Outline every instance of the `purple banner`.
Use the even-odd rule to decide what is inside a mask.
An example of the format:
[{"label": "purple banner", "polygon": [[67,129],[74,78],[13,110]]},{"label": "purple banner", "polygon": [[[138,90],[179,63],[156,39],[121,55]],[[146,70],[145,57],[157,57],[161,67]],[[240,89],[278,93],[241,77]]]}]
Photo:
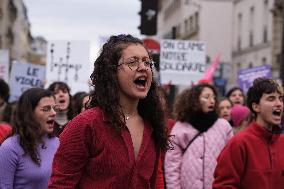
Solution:
[{"label": "purple banner", "polygon": [[271,78],[272,76],[271,69],[271,65],[262,65],[264,66],[260,66],[247,69],[240,69],[238,72],[238,83],[239,85],[245,93],[247,92],[250,86],[252,86],[253,82],[256,78],[263,77]]}]

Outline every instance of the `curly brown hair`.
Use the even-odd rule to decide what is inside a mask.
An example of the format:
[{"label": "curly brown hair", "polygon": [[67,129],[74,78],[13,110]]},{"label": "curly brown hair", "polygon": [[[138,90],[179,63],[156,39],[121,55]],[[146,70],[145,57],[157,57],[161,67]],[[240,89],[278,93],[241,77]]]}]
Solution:
[{"label": "curly brown hair", "polygon": [[[39,144],[42,144],[41,147],[46,148],[42,139],[40,123],[39,124],[36,120],[34,111],[40,100],[45,97],[54,97],[52,92],[48,90],[40,88],[32,88],[27,90],[21,95],[17,104],[15,114],[14,121],[13,134],[19,134],[20,144],[26,154],[30,155],[31,159],[37,164],[40,165],[41,159],[39,155],[37,148]],[[55,137],[51,134],[49,134],[49,137]]]},{"label": "curly brown hair", "polygon": [[[211,85],[206,83],[202,83],[204,84],[200,84],[190,87],[192,88],[185,89],[177,98],[174,107],[174,115],[178,121],[185,122],[190,122],[191,117],[197,112],[201,112],[202,110],[201,105],[199,100],[199,96],[200,96],[203,89],[207,87],[208,88],[212,89],[215,96],[217,97],[217,92],[215,88]],[[216,97],[215,110],[216,112],[217,103],[217,99]]]},{"label": "curly brown hair", "polygon": [[[115,36],[111,36],[107,42],[103,46],[99,55],[94,64],[94,68],[93,72],[90,77],[95,88],[94,92],[90,96],[91,101],[90,102],[89,107],[99,106],[107,117],[109,122],[115,129],[119,131],[125,127],[125,119],[120,119],[125,116],[123,115],[122,108],[119,103],[119,99],[120,97],[118,93],[119,89],[117,74],[117,70],[118,62],[122,55],[122,51],[130,45],[135,44],[139,44],[143,46],[147,49],[143,44],[141,40],[130,35],[119,35]],[[155,143],[157,147],[163,150],[168,149],[168,142],[166,133],[165,128],[165,119],[163,110],[160,101],[157,89],[157,85],[153,78],[152,80],[151,86],[146,98],[140,100],[138,104],[138,111],[140,116],[145,120],[149,122],[153,129],[153,136]]]}]

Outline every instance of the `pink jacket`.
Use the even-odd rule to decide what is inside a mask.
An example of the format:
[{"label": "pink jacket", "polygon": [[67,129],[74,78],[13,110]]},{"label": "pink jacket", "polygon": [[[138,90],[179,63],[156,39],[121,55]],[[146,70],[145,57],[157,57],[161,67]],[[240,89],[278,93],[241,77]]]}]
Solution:
[{"label": "pink jacket", "polygon": [[170,150],[166,153],[165,160],[165,176],[167,189],[211,189],[213,181],[213,175],[216,164],[216,160],[219,154],[225,145],[233,135],[232,129],[230,125],[226,120],[222,119],[218,119],[211,128],[207,131],[201,134],[194,140],[183,155],[182,153],[182,149],[185,149],[187,145],[196,134],[198,134],[198,131],[188,123],[184,122],[177,122],[173,128],[171,135],[174,135],[173,142],[174,150]]}]

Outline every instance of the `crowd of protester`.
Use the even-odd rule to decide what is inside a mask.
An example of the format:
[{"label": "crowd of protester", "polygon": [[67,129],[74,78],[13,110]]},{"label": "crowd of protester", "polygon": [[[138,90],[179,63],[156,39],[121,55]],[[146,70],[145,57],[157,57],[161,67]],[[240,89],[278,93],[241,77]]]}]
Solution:
[{"label": "crowd of protester", "polygon": [[9,189],[27,188],[34,189],[46,188],[55,189],[121,188],[196,189],[254,188],[273,189],[284,188],[284,154],[282,150],[284,143],[281,124],[283,112],[283,89],[274,79],[262,78],[256,79],[246,95],[239,86],[230,89],[224,97],[220,96],[212,84],[202,83],[191,86],[180,93],[173,104],[169,104],[166,90],[154,80],[153,69],[154,63],[149,52],[141,40],[130,35],[111,36],[103,46],[98,57],[94,63],[94,69],[90,77],[95,91],[80,91],[73,95],[68,84],[57,80],[45,89],[33,88],[26,90],[16,102],[8,102],[10,90],[6,82],[0,78],[0,188]]}]

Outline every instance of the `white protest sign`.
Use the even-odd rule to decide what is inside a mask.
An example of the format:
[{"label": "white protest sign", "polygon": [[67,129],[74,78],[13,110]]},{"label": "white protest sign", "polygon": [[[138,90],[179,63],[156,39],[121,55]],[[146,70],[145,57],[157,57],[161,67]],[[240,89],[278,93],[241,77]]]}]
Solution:
[{"label": "white protest sign", "polygon": [[89,62],[90,58],[90,46],[89,42],[85,41],[49,41],[48,44],[47,60],[46,73],[46,88],[52,83],[56,81],[61,81],[67,83],[71,89],[71,93],[73,94],[79,91],[89,91],[89,83],[91,71]]},{"label": "white protest sign", "polygon": [[170,83],[174,85],[190,85],[197,82],[201,79],[205,72],[206,66],[205,46],[203,42],[192,41],[184,40],[161,40],[160,63],[160,68],[161,84],[168,84]]},{"label": "white protest sign", "polygon": [[10,80],[10,87],[11,95],[9,101],[12,102],[17,100],[24,91],[30,88],[37,87],[43,88],[44,87],[45,73],[45,66],[28,63],[21,62],[15,61],[12,65],[11,75]]},{"label": "white protest sign", "polygon": [[9,51],[5,49],[6,50],[2,49],[0,51],[0,78],[4,79],[8,84],[9,81]]}]

